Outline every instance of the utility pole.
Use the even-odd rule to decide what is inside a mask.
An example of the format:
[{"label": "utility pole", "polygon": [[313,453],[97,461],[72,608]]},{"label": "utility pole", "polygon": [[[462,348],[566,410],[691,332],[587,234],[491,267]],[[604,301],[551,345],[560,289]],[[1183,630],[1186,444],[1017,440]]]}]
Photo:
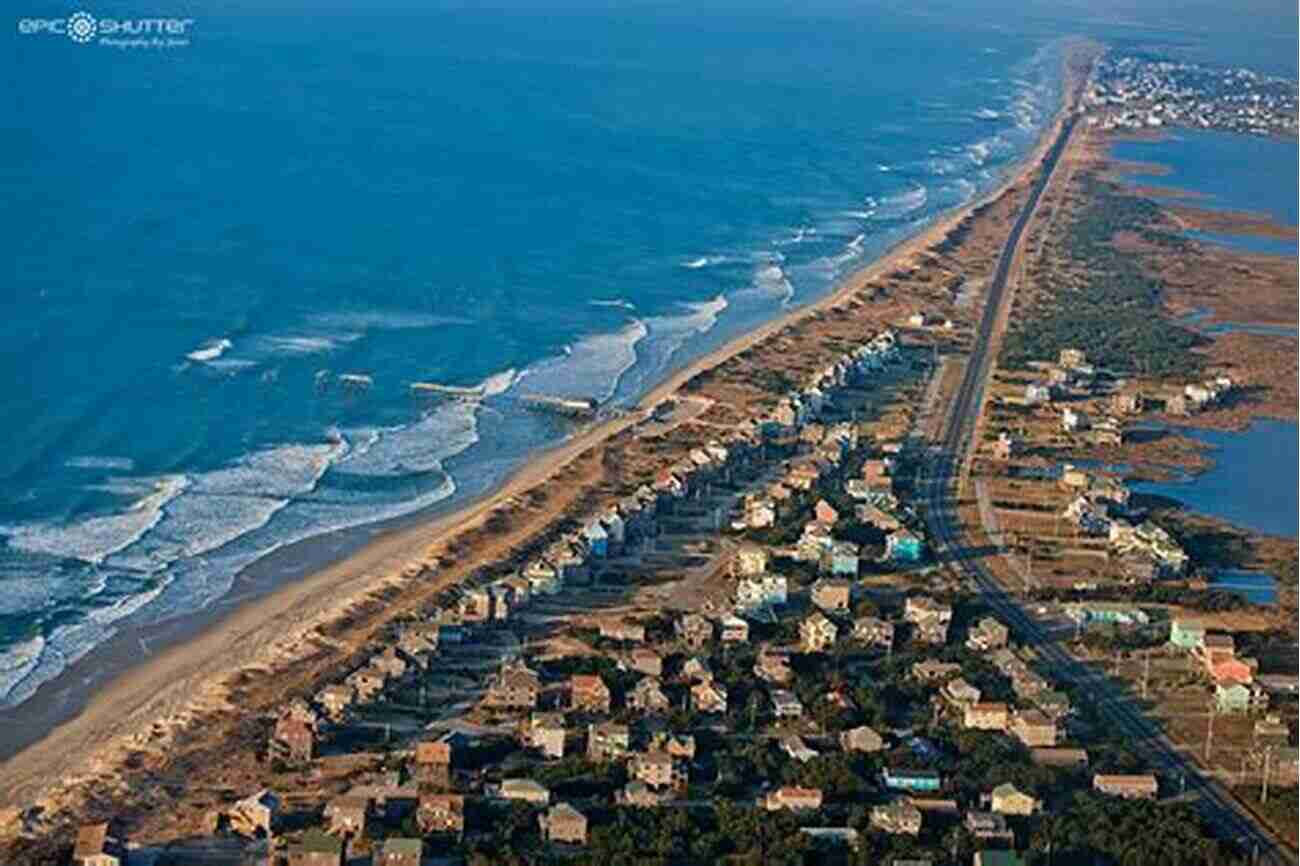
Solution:
[{"label": "utility pole", "polygon": [[1216,713],[1213,706],[1211,705],[1208,718],[1207,734],[1204,758],[1208,766],[1212,747],[1213,729],[1213,724]]},{"label": "utility pole", "polygon": [[1261,803],[1266,805],[1268,796],[1268,788],[1271,756],[1273,749],[1272,745],[1265,750],[1265,757],[1262,786],[1261,791]]},{"label": "utility pole", "polygon": [[1146,649],[1144,657],[1144,669],[1142,689],[1142,698],[1145,699],[1147,698],[1150,667],[1150,648]]}]

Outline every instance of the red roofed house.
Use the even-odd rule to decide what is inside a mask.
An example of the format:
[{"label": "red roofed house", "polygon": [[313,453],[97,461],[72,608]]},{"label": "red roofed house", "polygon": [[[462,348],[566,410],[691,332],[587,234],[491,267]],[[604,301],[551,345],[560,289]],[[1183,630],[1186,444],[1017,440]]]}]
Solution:
[{"label": "red roofed house", "polygon": [[591,712],[608,713],[610,709],[611,699],[610,690],[598,675],[573,675],[570,680],[570,700],[572,709]]},{"label": "red roofed house", "polygon": [[417,743],[415,749],[415,776],[420,782],[441,786],[449,785],[452,759],[452,749],[450,743],[441,741],[426,742]]},{"label": "red roofed house", "polygon": [[777,811],[783,809],[788,809],[794,811],[808,811],[820,809],[823,802],[823,795],[820,789],[786,786],[769,793],[764,800],[764,807],[769,811]]}]

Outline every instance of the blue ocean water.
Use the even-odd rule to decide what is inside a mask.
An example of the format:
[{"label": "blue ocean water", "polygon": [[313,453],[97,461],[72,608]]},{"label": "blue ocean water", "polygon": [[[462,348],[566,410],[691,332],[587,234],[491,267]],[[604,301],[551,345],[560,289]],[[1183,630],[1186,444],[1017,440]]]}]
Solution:
[{"label": "blue ocean water", "polygon": [[[316,534],[454,504],[492,487],[533,450],[565,436],[564,426],[524,411],[517,398],[528,393],[578,395],[626,404],[689,359],[756,323],[823,294],[844,274],[991,184],[1032,142],[1059,101],[1059,43],[1041,34],[926,26],[898,17],[854,15],[834,21],[775,12],[745,17],[667,11],[388,10],[382,16],[339,8],[304,21],[302,11],[216,12],[191,4],[192,43],[169,50],[120,49],[24,36],[11,39],[23,80],[4,138],[3,184],[19,207],[7,210],[0,377],[7,384],[9,413],[0,450],[0,701],[15,703],[123,625],[187,613],[223,597],[239,570],[272,550]],[[481,403],[437,403],[412,396],[415,381],[484,387]]]},{"label": "blue ocean water", "polygon": [[[1265,215],[1280,225],[1293,226],[1299,224],[1296,191],[1300,186],[1296,140],[1247,136],[1209,130],[1176,130],[1158,140],[1132,140],[1117,142],[1112,151],[1119,159],[1160,164],[1169,168],[1169,174],[1130,174],[1134,182],[1181,188],[1199,193],[1204,197],[1186,201],[1193,206],[1222,210],[1248,211]],[[1192,232],[1193,237],[1243,250],[1293,256],[1298,252],[1296,242],[1256,236]]]},{"label": "blue ocean water", "polygon": [[[825,293],[845,274],[994,183],[1028,148],[1058,103],[1060,36],[1081,32],[1196,52],[1241,42],[1222,39],[1218,4],[1173,17],[1092,16],[1096,6],[997,2],[941,8],[891,2],[787,4],[555,3],[223,3],[171,0],[148,13],[193,17],[188,45],[165,49],[121,48],[11,31],[0,59],[12,83],[0,121],[0,183],[10,205],[0,216],[7,255],[0,257],[0,373],[8,405],[0,449],[0,707],[18,703],[123,626],[164,620],[213,605],[247,565],[300,539],[458,504],[493,487],[532,452],[565,436],[564,426],[522,410],[519,398],[532,392],[580,395],[625,405],[681,364],[757,323]],[[412,395],[416,381],[483,387],[479,403],[433,403]],[[32,0],[14,15],[65,16],[71,10],[55,0]],[[123,0],[88,5],[100,18],[142,14]]]}]

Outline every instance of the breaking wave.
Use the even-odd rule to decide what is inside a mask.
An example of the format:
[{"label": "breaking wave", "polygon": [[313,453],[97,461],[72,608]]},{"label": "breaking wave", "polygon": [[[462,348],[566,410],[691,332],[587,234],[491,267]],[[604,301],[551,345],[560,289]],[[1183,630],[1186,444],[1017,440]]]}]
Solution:
[{"label": "breaking wave", "polygon": [[534,364],[519,375],[516,386],[520,393],[594,399],[602,403],[613,396],[624,373],[637,362],[636,345],[649,334],[645,322],[635,320],[616,332],[592,335],[566,347],[563,354]]},{"label": "breaking wave", "polygon": [[923,184],[906,191],[880,199],[879,204],[873,216],[879,219],[898,219],[922,208],[926,205],[928,198],[928,190]]},{"label": "breaking wave", "polygon": [[224,338],[207,341],[199,348],[187,353],[186,358],[197,363],[209,363],[218,359],[233,345],[229,339]]}]

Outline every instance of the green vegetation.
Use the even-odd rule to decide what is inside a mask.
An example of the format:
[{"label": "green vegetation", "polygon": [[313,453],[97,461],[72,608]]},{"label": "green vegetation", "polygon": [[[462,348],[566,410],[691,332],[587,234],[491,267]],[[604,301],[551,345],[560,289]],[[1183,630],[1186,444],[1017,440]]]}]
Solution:
[{"label": "green vegetation", "polygon": [[1021,311],[1007,335],[1001,360],[1003,367],[1023,368],[1032,360],[1055,359],[1062,348],[1083,348],[1093,363],[1117,373],[1167,377],[1195,377],[1204,363],[1192,350],[1202,338],[1158,316],[1163,283],[1143,273],[1138,254],[1118,248],[1113,242],[1115,234],[1128,233],[1171,250],[1186,245],[1182,238],[1152,227],[1160,215],[1158,206],[1150,200],[1121,193],[1114,185],[1087,174],[1082,179],[1083,195],[1087,202],[1067,227],[1062,251],[1071,265],[1066,272],[1032,274],[1032,279],[1045,281],[1051,300],[1031,311]]},{"label": "green vegetation", "polygon": [[[1128,801],[1086,793],[1077,793],[1065,812],[1043,819],[1033,836],[1033,850],[1044,853],[1050,845],[1052,852],[1051,862],[1063,866],[1081,866],[1099,863],[1112,863],[1118,866],[1174,866],[1178,864],[1227,864],[1245,861],[1214,839],[1210,829],[1193,807],[1185,804],[1164,805],[1148,801]],[[1031,864],[1046,864],[1050,859],[1043,853],[1031,858]]]}]

